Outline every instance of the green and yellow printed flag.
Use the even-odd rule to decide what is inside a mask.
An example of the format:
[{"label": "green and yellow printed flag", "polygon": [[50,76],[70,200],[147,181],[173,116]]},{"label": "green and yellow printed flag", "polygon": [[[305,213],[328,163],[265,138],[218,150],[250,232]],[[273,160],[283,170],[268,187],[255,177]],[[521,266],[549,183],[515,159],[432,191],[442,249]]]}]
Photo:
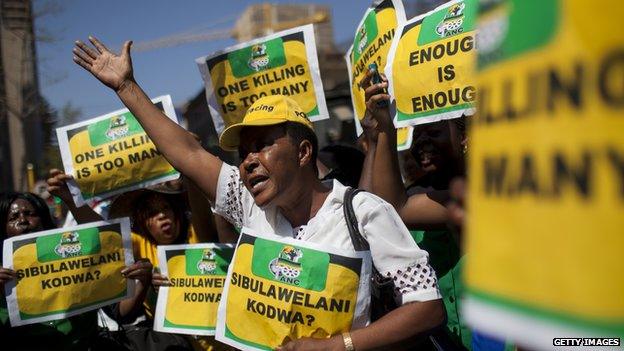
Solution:
[{"label": "green and yellow printed flag", "polygon": [[286,58],[284,48],[284,42],[283,38],[279,37],[236,50],[227,54],[227,58],[231,66],[232,72],[236,78],[241,78],[252,75],[262,70],[267,70],[279,67],[286,64]]},{"label": "green and yellow printed flag", "polygon": [[76,257],[95,254],[100,252],[101,248],[99,231],[97,227],[95,228],[90,228],[74,231],[68,231],[52,235],[40,237],[36,238],[36,243],[37,259],[41,262],[53,261],[63,259],[70,257]]},{"label": "green and yellow printed flag", "polygon": [[234,251],[234,246],[230,244],[224,244],[202,243],[203,244],[170,245],[158,246],[158,257],[161,273],[168,277],[172,284],[159,289],[154,325],[155,330],[164,332],[197,335],[214,335],[217,321],[217,312],[225,283],[227,273]]},{"label": "green and yellow printed flag", "polygon": [[138,121],[136,119],[129,111],[97,122],[87,126],[90,145],[94,147],[109,143],[114,140],[144,132]]},{"label": "green and yellow printed flag", "polygon": [[52,230],[13,237],[5,240],[3,247],[3,261],[5,266],[10,267],[16,272],[17,280],[12,280],[5,286],[10,322],[12,326],[17,326],[60,319],[102,307],[133,295],[134,281],[125,279],[121,274],[122,269],[133,263],[132,250],[130,238],[130,224],[127,218],[117,220],[91,223],[79,226]]},{"label": "green and yellow printed flag", "polygon": [[596,345],[604,349],[621,349],[621,340],[624,336],[624,288],[622,252],[624,245],[624,188],[622,168],[624,157],[624,39],[621,22],[624,5],[621,1],[501,0],[482,2],[479,15],[478,86],[477,114],[471,125],[469,202],[470,219],[467,223],[466,251],[471,252],[466,261],[467,298],[464,304],[467,320],[474,328],[515,343],[527,349],[549,349],[574,346],[580,350]]},{"label": "green and yellow printed flag", "polygon": [[286,245],[273,241],[257,238],[255,244],[252,261],[252,273],[257,276],[291,285],[298,286],[308,290],[321,291],[325,289],[329,260],[329,254],[324,252],[305,248],[300,248],[290,245]]},{"label": "green and yellow printed flag", "polygon": [[358,60],[369,46],[374,43],[378,35],[377,12],[373,10],[368,10],[363,22],[359,27],[356,34],[352,48],[355,48],[353,55],[353,61],[357,62]]},{"label": "green and yellow printed flag", "polygon": [[478,0],[453,0],[427,13],[417,16],[398,28],[396,37],[388,54],[388,62],[385,71],[389,81],[389,93],[395,101],[396,110],[394,118],[395,127],[415,125],[468,116],[474,114],[474,103],[476,96],[474,73],[476,62],[475,39],[475,22]]},{"label": "green and yellow printed flag", "polygon": [[[126,109],[56,129],[65,173],[74,175],[75,181],[67,182],[75,202],[79,207],[87,200],[99,200],[123,192],[178,178],[179,174],[165,159],[145,132],[133,114]],[[154,104],[170,118],[177,123],[174,109],[169,95],[153,99]]]},{"label": "green and yellow printed flag", "polygon": [[325,338],[356,328],[365,326],[368,320],[367,309],[370,299],[367,282],[370,276],[370,256],[368,252],[345,252],[311,243],[273,236],[264,236],[243,227],[228,274],[219,309],[216,333],[217,340],[241,349],[252,350],[272,350],[288,341],[304,337]]},{"label": "green and yellow printed flag", "polygon": [[313,29],[313,25],[306,25],[277,33],[233,46],[196,60],[205,83],[209,108],[216,129],[219,134],[227,127],[242,120],[247,110],[257,98],[273,95],[284,95],[289,96],[298,103],[311,121],[329,118],[320,76]]}]

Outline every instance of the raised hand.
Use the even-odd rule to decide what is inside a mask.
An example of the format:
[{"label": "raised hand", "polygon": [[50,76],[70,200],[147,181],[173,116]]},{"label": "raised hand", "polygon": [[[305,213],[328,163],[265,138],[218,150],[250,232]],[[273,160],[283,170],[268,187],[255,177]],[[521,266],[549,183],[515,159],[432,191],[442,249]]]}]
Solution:
[{"label": "raised hand", "polygon": [[390,101],[390,95],[384,93],[383,89],[387,88],[388,84],[385,76],[381,73],[382,82],[377,84],[371,84],[371,80],[373,75],[373,71],[369,69],[359,84],[361,88],[365,90],[365,102],[366,108],[365,115],[361,122],[362,127],[366,136],[369,140],[376,141],[378,133],[383,130],[388,130],[388,128],[394,128],[393,125],[392,119],[389,112],[388,104],[381,107],[377,104],[381,101]]},{"label": "raised hand", "polygon": [[48,188],[47,189],[49,193],[60,198],[63,202],[67,203],[73,200],[70,192],[67,185],[67,181],[74,178],[71,175],[65,174],[60,170],[56,169],[51,169],[49,172],[49,177],[47,181]]},{"label": "raised hand", "polygon": [[131,41],[126,41],[123,46],[121,54],[117,56],[113,53],[95,37],[90,36],[89,41],[93,44],[93,48],[80,41],[76,41],[73,50],[74,55],[73,60],[78,64],[91,73],[104,84],[117,92],[121,90],[130,82],[134,80],[132,63],[130,53]]},{"label": "raised hand", "polygon": [[149,260],[145,259],[139,259],[133,264],[124,268],[121,272],[124,277],[128,279],[135,279],[142,284],[143,287],[146,287],[150,285],[152,280],[152,275],[153,265]]}]

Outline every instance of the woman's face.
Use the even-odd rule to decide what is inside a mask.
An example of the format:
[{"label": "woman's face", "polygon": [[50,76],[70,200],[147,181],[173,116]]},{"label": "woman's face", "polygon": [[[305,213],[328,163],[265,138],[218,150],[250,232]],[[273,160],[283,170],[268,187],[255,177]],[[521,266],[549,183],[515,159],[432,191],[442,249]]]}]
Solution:
[{"label": "woman's face", "polygon": [[293,179],[300,169],[299,158],[299,148],[294,144],[286,133],[282,125],[273,125],[258,127],[246,127],[241,132],[239,150],[239,155],[242,161],[239,167],[241,178],[244,184],[253,197],[257,206],[264,207],[270,204],[281,206],[288,203],[291,199],[292,194],[297,192],[291,188],[296,184]]},{"label": "woman's face", "polygon": [[178,238],[180,230],[180,224],[169,202],[161,196],[154,196],[149,199],[151,210],[145,226],[155,241],[159,244],[171,244]]},{"label": "woman's face", "polygon": [[15,236],[29,233],[43,230],[41,218],[39,216],[36,212],[35,207],[28,201],[24,199],[16,199],[10,206],[7,219],[6,232],[8,237],[13,237]]}]

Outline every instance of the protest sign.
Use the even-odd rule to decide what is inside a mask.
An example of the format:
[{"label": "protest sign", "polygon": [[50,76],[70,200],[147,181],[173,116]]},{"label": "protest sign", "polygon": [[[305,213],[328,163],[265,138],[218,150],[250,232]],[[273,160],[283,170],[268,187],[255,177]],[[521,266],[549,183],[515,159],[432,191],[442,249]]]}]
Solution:
[{"label": "protest sign", "polygon": [[477,0],[455,0],[438,7],[432,11],[414,18],[399,26],[388,55],[388,61],[385,71],[389,81],[389,93],[396,102],[396,111],[394,119],[395,126],[401,127],[426,123],[455,118],[475,113],[473,105],[475,97],[474,67],[476,58],[475,49],[475,21],[477,9]]},{"label": "protest sign", "polygon": [[206,94],[210,111],[217,133],[221,133],[225,127],[242,121],[245,113],[252,103],[260,97],[272,95],[287,95],[298,103],[311,121],[315,121],[329,118],[320,75],[313,28],[312,24],[294,28],[233,46],[205,57],[198,58],[196,61],[206,85]]},{"label": "protest sign", "polygon": [[386,65],[386,60],[397,26],[405,22],[405,14],[401,0],[385,0],[367,9],[357,28],[353,43],[348,50],[345,58],[347,65],[349,76],[351,94],[358,135],[362,132],[359,121],[363,119],[366,107],[365,102],[364,89],[358,85],[368,70],[369,64],[376,62],[379,72],[383,72]]},{"label": "protest sign", "polygon": [[406,127],[398,128],[397,131],[397,150],[400,151],[404,151],[410,149],[410,148],[412,144],[413,136],[413,127],[409,126],[411,127]]},{"label": "protest sign", "polygon": [[[356,130],[358,137],[362,132],[360,120],[364,118],[364,113],[366,108],[364,90],[358,85],[367,71],[369,64],[376,62],[379,72],[383,72],[386,64],[387,55],[398,24],[405,22],[405,14],[401,0],[385,0],[374,6],[369,7],[362,18],[355,34],[354,41],[345,56],[349,75],[350,89],[356,126]],[[411,145],[411,128],[399,128],[397,132],[397,147],[399,151],[408,149]]]},{"label": "protest sign", "polygon": [[10,322],[13,326],[44,322],[68,317],[101,307],[133,295],[134,283],[121,276],[121,270],[133,262],[132,250],[130,238],[130,224],[127,218],[116,220],[97,222],[66,228],[56,229],[13,237],[3,241],[3,265],[16,271],[17,279],[9,281],[5,286]]},{"label": "protest sign", "polygon": [[158,259],[161,273],[169,278],[172,286],[164,286],[159,289],[154,325],[154,330],[171,333],[198,335],[214,335],[216,325],[218,304],[221,298],[226,278],[227,270],[234,251],[234,244],[218,244],[207,243],[203,244],[170,245],[158,246]]},{"label": "protest sign", "polygon": [[219,308],[216,335],[217,340],[242,349],[251,350],[270,350],[291,340],[306,337],[325,338],[351,329],[364,327],[368,320],[368,307],[370,298],[369,281],[371,266],[369,252],[342,252],[316,244],[274,236],[262,236],[243,227],[228,274],[223,296]]},{"label": "protest sign", "polygon": [[[600,2],[543,0],[510,0],[484,3],[479,16],[478,89],[477,114],[473,120],[470,137],[469,214],[466,252],[471,252],[466,265],[467,300],[465,304],[467,320],[477,329],[532,349],[549,349],[557,346],[555,338],[597,337],[624,338],[624,280],[621,275],[624,219],[624,117],[624,38],[621,34],[620,12],[624,7],[618,0]],[[589,343],[573,346],[602,346],[603,339],[588,339]]]},{"label": "protest sign", "polygon": [[[85,200],[102,199],[116,194],[178,178],[179,174],[166,160],[157,149],[136,119],[126,108],[105,115],[57,129],[57,135],[65,173],[73,175],[76,181],[67,182],[77,206],[81,206]],[[177,124],[177,120],[170,96],[166,95],[151,101]]]}]

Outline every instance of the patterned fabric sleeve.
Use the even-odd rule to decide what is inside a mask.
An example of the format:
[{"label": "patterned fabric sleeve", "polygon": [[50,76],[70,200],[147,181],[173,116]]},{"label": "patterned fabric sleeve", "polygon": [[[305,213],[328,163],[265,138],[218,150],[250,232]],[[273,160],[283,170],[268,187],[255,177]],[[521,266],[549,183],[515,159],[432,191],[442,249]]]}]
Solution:
[{"label": "patterned fabric sleeve", "polygon": [[240,173],[236,167],[223,163],[219,176],[216,198],[213,210],[218,214],[225,218],[225,219],[239,228],[243,226],[244,209],[243,204],[243,192],[246,190],[240,178]]},{"label": "patterned fabric sleeve", "polygon": [[[431,292],[437,290],[437,278],[435,272],[430,266],[426,258],[420,260],[420,262],[409,265],[407,267],[394,269],[380,273],[392,279],[394,283],[394,297],[398,304],[414,300],[409,298],[414,296],[418,300],[417,296],[422,292]],[[432,296],[438,296],[434,294]]]},{"label": "patterned fabric sleeve", "polygon": [[[377,269],[383,276],[391,278],[394,283],[394,297],[398,304],[403,304],[415,301],[426,301],[442,298],[438,288],[436,275],[429,263],[428,253],[417,246],[409,232],[392,206],[372,194],[367,194],[361,197],[369,196],[368,201],[360,202],[359,212],[364,216],[359,218],[360,230],[369,242],[373,263]],[[356,202],[354,198],[354,207]]]}]

